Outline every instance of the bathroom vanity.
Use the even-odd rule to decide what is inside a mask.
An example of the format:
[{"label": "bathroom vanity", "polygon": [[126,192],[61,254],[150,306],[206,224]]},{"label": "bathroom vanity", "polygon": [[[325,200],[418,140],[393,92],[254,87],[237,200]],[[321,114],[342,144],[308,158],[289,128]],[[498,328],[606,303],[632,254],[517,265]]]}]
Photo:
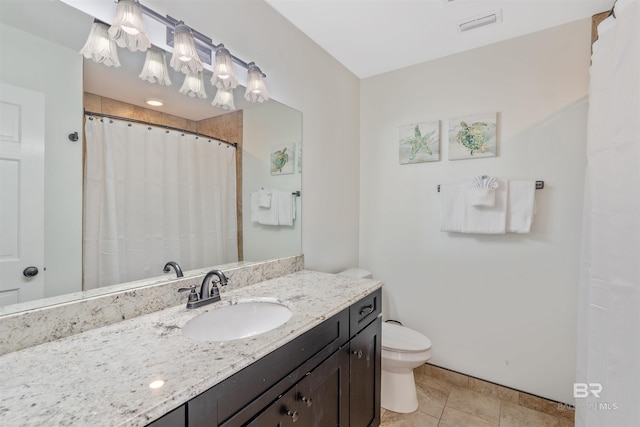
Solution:
[{"label": "bathroom vanity", "polygon": [[[181,305],[12,353],[0,357],[0,425],[79,425],[176,426],[307,425],[376,426],[380,423],[381,282],[302,270],[251,285],[224,290],[221,302],[193,310]],[[218,307],[266,298],[285,304],[292,312],[291,319],[279,327],[254,337],[226,342],[201,342],[184,336],[181,329],[193,318]],[[150,384],[160,379],[165,384],[158,388],[150,388]],[[212,328],[225,328],[223,323]]]},{"label": "bathroom vanity", "polygon": [[154,427],[185,426],[194,427],[217,425],[228,427],[237,426],[285,426],[295,423],[302,426],[377,426],[380,422],[380,378],[381,322],[380,313],[381,291],[377,290],[304,334],[269,354],[151,424]]}]

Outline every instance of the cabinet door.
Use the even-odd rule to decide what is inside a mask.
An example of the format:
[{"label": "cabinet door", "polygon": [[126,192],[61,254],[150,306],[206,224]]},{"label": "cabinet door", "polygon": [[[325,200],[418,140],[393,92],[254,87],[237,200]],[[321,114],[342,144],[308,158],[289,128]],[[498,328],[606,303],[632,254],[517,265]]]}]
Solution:
[{"label": "cabinet door", "polygon": [[299,416],[298,425],[305,427],[331,427],[342,426],[347,427],[349,423],[349,347],[345,346],[335,353],[307,375],[304,379],[298,383],[296,397]]},{"label": "cabinet door", "polygon": [[350,427],[361,427],[378,426],[380,422],[380,386],[381,364],[381,317],[376,320],[364,329],[351,340],[350,345],[351,352],[350,357]]}]

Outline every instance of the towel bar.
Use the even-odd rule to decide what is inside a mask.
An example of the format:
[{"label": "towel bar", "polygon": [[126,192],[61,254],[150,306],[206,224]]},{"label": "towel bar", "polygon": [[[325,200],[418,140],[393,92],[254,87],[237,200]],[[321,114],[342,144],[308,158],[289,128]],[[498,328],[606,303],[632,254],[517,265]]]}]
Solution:
[{"label": "towel bar", "polygon": [[[543,189],[544,187],[544,181],[540,180],[536,181],[535,182],[535,188],[536,190]],[[437,191],[440,192],[440,185],[437,186]]]}]

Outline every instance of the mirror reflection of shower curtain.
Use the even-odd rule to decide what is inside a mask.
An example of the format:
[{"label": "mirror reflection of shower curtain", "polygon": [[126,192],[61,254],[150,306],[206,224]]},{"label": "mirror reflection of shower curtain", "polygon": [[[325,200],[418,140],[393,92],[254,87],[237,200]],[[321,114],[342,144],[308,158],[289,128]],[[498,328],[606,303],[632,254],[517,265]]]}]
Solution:
[{"label": "mirror reflection of shower curtain", "polygon": [[83,285],[85,290],[162,275],[163,265],[170,260],[178,262],[184,271],[237,261],[236,169],[234,148],[195,136],[153,127],[93,118],[86,120],[86,153],[84,197],[84,262]]}]

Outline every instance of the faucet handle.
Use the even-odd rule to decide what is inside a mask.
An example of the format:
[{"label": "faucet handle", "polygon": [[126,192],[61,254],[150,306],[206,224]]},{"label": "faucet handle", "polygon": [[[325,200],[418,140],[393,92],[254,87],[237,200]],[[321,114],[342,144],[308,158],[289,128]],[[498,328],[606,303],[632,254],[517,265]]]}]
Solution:
[{"label": "faucet handle", "polygon": [[194,284],[189,287],[179,288],[178,291],[179,292],[191,291],[190,292],[188,296],[188,300],[189,302],[198,301],[199,297],[196,291],[196,285]]}]

